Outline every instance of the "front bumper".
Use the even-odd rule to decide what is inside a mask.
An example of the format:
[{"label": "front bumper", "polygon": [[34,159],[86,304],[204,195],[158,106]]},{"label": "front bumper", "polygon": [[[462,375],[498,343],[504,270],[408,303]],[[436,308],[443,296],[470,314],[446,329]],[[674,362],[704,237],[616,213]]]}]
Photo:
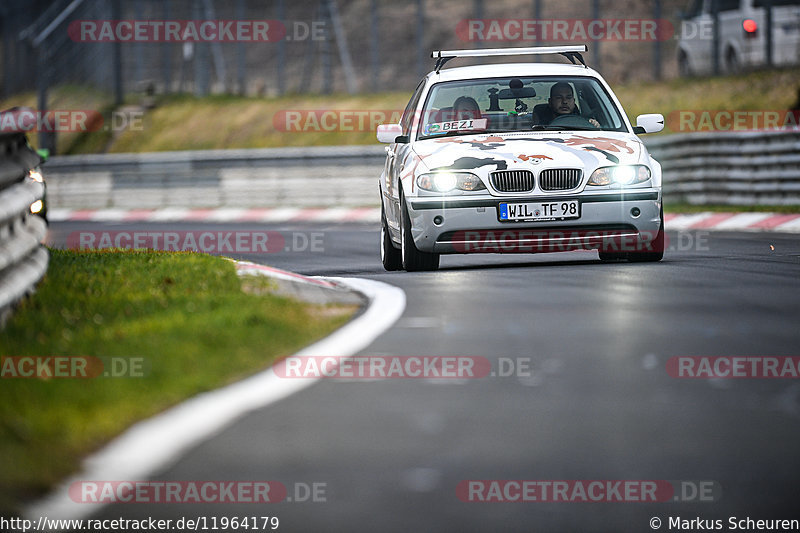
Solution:
[{"label": "front bumper", "polygon": [[[618,190],[562,196],[516,197],[463,196],[455,197],[417,197],[408,199],[408,208],[411,221],[411,235],[419,251],[441,253],[531,253],[565,251],[581,249],[599,249],[607,251],[643,251],[661,232],[661,191],[649,188],[623,192]],[[501,202],[541,202],[579,200],[581,217],[563,220],[502,222],[498,219],[498,207]]]}]

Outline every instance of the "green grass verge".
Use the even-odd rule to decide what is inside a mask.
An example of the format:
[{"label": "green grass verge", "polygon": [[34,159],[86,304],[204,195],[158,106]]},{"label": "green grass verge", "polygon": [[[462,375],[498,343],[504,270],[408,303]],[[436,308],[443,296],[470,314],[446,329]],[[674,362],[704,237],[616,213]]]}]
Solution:
[{"label": "green grass verge", "polygon": [[[127,129],[113,135],[106,131],[60,134],[58,140],[58,153],[130,152],[336,145],[375,144],[374,126],[350,128],[357,131],[281,131],[281,113],[295,110],[402,111],[414,88],[408,87],[396,92],[361,95],[314,95],[292,94],[279,97],[244,97],[225,95],[198,98],[188,95],[158,96],[155,107],[144,112],[143,127],[137,131]],[[795,106],[800,82],[796,69],[774,69],[734,75],[703,78],[675,79],[662,82],[644,82],[614,85],[614,90],[631,120],[642,113],[660,113],[668,118],[668,125],[675,125],[669,118],[671,112],[683,110],[776,110],[789,109]],[[51,90],[51,109],[89,109],[100,111],[108,121],[110,113],[111,95],[88,89],[73,87],[58,88]],[[35,106],[35,93],[26,93],[0,103],[2,109],[15,105]],[[138,95],[129,95],[126,105],[140,104]],[[667,129],[664,134],[675,133]]]},{"label": "green grass verge", "polygon": [[20,503],[35,497],[78,468],[80,459],[102,445],[136,421],[151,416],[189,397],[228,384],[270,366],[274,359],[288,355],[344,324],[356,309],[352,306],[313,306],[263,293],[270,280],[258,276],[241,281],[230,261],[202,254],[153,252],[84,252],[51,250],[51,261],[47,275],[32,298],[23,303],[0,334],[0,356],[38,356],[71,355],[143,358],[144,377],[77,379],[0,379],[0,516],[18,512]]}]

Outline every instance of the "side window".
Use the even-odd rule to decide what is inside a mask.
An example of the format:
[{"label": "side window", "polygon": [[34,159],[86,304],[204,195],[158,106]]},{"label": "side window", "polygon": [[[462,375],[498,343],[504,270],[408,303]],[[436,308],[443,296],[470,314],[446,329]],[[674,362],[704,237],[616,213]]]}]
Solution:
[{"label": "side window", "polygon": [[700,16],[702,12],[704,0],[692,0],[686,13],[686,18],[694,18]]},{"label": "side window", "polygon": [[403,135],[410,135],[411,128],[413,123],[415,111],[420,100],[425,84],[425,79],[423,79],[416,89],[409,103],[405,109],[401,120],[401,124]]},{"label": "side window", "polygon": [[773,7],[782,6],[800,6],[800,0],[755,0],[753,6],[753,7],[758,8],[762,8],[769,4]]}]

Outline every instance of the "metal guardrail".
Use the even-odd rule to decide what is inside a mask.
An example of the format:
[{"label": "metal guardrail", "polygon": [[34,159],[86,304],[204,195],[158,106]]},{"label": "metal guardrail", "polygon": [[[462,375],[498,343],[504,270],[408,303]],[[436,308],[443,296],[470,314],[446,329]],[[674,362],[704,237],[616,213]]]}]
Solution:
[{"label": "metal guardrail", "polygon": [[30,214],[31,204],[44,198],[45,185],[30,178],[29,171],[41,164],[41,159],[28,145],[25,133],[4,131],[0,136],[0,324],[4,323],[17,302],[33,291],[35,284],[46,274],[49,258],[48,253],[41,244],[46,232],[46,223],[41,217]]},{"label": "metal guardrail", "polygon": [[51,157],[47,165],[48,203],[51,208],[121,208],[154,209],[166,207],[293,207],[357,206],[378,205],[376,184],[385,160],[385,151],[381,145],[363,146],[162,152],[140,154],[118,154]]},{"label": "metal guardrail", "polygon": [[[385,160],[385,153],[381,145],[360,146],[198,151],[52,157],[47,164],[49,206],[71,209],[92,209],[115,208],[151,209],[167,207],[348,207],[377,205],[376,184]],[[765,205],[800,204],[800,130],[694,133],[644,138],[646,145],[663,167],[665,199],[669,202],[684,202],[694,204]]]},{"label": "metal guardrail", "polygon": [[696,204],[758,205],[775,205],[800,204],[800,128],[787,130],[734,132],[704,132],[656,137],[644,139],[649,151],[663,165],[663,193],[666,201]]}]

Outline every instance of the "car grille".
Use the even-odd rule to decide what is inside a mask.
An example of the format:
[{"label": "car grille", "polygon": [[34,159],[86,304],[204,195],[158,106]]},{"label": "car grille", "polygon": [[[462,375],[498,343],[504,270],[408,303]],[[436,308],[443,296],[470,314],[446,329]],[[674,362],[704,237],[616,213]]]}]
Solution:
[{"label": "car grille", "polygon": [[535,182],[534,175],[531,171],[523,170],[510,170],[506,171],[497,171],[490,174],[491,185],[498,191],[503,192],[525,192],[533,190]]},{"label": "car grille", "polygon": [[541,189],[550,191],[559,190],[568,190],[576,188],[580,183],[582,176],[582,169],[545,169],[540,174],[539,180]]}]

